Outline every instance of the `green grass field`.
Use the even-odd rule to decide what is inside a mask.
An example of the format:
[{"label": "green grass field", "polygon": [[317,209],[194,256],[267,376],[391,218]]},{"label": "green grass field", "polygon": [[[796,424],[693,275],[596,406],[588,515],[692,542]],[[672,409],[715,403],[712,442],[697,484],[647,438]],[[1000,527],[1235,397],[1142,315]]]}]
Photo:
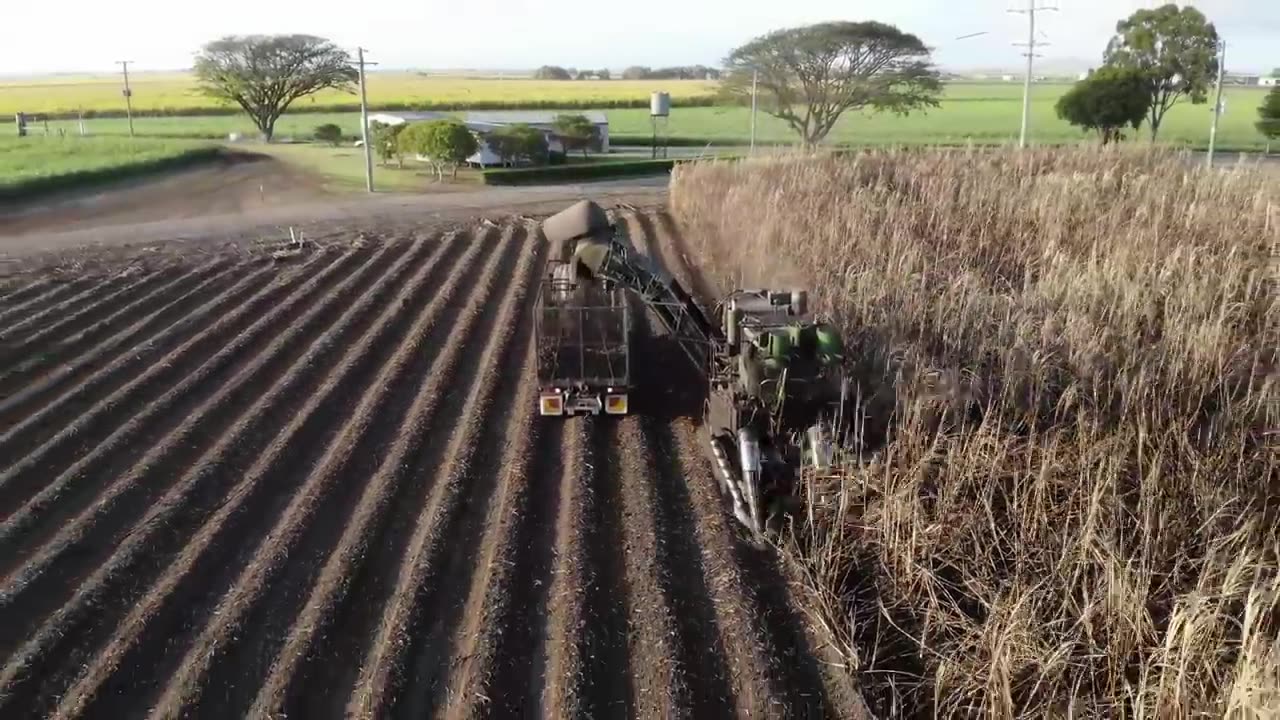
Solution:
[{"label": "green grass field", "polygon": [[[367,92],[371,106],[455,103],[525,103],[606,104],[621,101],[646,102],[653,89],[670,92],[674,101],[708,97],[715,93],[715,83],[699,81],[543,81],[521,78],[509,79],[430,76],[406,72],[375,73],[368,75]],[[28,114],[125,111],[119,75],[38,78],[0,82],[0,116],[10,117],[19,110]],[[131,78],[133,108],[138,112],[185,112],[194,109],[227,107],[199,92],[193,77],[185,74],[140,74]],[[298,101],[292,109],[305,112],[308,107],[359,104],[356,94],[329,90]]]},{"label": "green grass field", "polygon": [[62,183],[104,179],[114,175],[124,176],[158,167],[170,166],[193,156],[207,153],[214,145],[205,141],[107,137],[54,137],[0,138],[0,197],[17,196],[19,190],[54,189]]},{"label": "green grass field", "polygon": [[[1016,139],[1021,117],[1021,88],[1012,84],[950,84],[939,109],[905,117],[851,113],[842,118],[829,137],[827,142],[861,144],[998,143]],[[714,144],[741,144],[750,134],[750,117],[746,108],[724,107],[674,108],[666,127],[667,135],[701,139]],[[255,128],[243,115],[140,118],[134,120],[136,131],[145,136],[225,138],[232,131],[252,136]],[[1260,88],[1232,87],[1227,90],[1227,110],[1220,122],[1219,146],[1236,149],[1262,149],[1266,143],[1254,127],[1257,107],[1266,95]],[[1091,137],[1055,117],[1054,105],[1066,85],[1040,85],[1033,90],[1030,138],[1035,142],[1058,143],[1084,140]],[[1207,144],[1210,121],[1209,106],[1183,103],[1171,110],[1161,131],[1161,141],[1197,147]],[[352,137],[359,132],[359,113],[290,113],[277,124],[277,137],[309,137],[316,124],[334,122]],[[652,126],[646,109],[606,110],[612,136],[649,136]],[[759,117],[758,138],[763,142],[794,142],[795,134],[781,121],[762,112]],[[85,120],[88,133],[96,135],[118,135],[128,133],[125,119]],[[77,132],[75,121],[51,121],[49,128]],[[1129,135],[1145,141],[1145,129]],[[513,85],[534,81],[506,81]]]}]

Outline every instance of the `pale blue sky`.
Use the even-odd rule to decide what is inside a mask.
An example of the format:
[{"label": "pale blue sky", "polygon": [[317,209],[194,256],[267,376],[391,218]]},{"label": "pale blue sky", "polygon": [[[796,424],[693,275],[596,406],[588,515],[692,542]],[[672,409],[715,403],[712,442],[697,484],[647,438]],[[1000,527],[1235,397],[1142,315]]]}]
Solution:
[{"label": "pale blue sky", "polygon": [[[15,1],[0,15],[0,75],[29,74],[57,71],[112,71],[116,59],[134,60],[137,70],[186,68],[201,43],[231,33],[305,32],[328,37],[345,46],[365,45],[384,67],[516,69],[548,63],[582,67],[620,68],[628,65],[717,64],[733,46],[771,29],[825,20],[881,20],[915,33],[937,49],[935,59],[946,68],[1016,67],[1019,50],[1010,44],[1025,37],[1025,17],[1005,12],[1027,0],[662,0],[584,3],[529,0],[387,0],[329,3],[312,0],[220,0],[188,3],[169,0],[131,0],[119,4],[96,0]],[[1200,0],[1194,3],[1214,21],[1229,44],[1229,70],[1262,70],[1280,66],[1280,0]],[[1055,0],[1061,10],[1042,15],[1043,37],[1053,44],[1043,50],[1047,60],[1070,58],[1093,62],[1100,57],[1117,19],[1152,0]],[[982,31],[990,34],[964,41],[955,37]]]}]

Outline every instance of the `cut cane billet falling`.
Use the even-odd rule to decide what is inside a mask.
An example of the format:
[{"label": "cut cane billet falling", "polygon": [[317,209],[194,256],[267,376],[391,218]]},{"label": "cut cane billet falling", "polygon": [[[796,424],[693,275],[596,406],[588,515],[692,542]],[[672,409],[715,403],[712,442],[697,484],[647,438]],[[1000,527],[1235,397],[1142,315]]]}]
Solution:
[{"label": "cut cane billet falling", "polygon": [[805,291],[735,290],[708,314],[679,282],[648,259],[633,252],[599,205],[584,200],[545,220],[543,232],[553,249],[535,311],[541,415],[559,416],[586,413],[625,414],[625,395],[632,389],[630,370],[630,318],[623,292],[635,293],[658,319],[703,376],[707,386],[704,422],[718,485],[733,515],[759,540],[778,527],[794,499],[795,478],[804,467],[826,470],[832,463],[834,439],[842,436],[843,399],[847,394],[841,337],[834,327],[809,315]]}]

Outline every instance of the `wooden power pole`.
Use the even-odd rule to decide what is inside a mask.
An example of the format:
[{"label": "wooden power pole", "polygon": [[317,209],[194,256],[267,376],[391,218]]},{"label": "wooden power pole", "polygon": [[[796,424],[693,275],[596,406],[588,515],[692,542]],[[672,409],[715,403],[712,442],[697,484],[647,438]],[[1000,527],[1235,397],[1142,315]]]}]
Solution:
[{"label": "wooden power pole", "polygon": [[123,79],[124,87],[122,93],[126,102],[126,110],[130,137],[134,137],[134,128],[132,116],[131,99],[131,91],[129,82],[128,65],[131,61],[117,61],[122,67]]}]

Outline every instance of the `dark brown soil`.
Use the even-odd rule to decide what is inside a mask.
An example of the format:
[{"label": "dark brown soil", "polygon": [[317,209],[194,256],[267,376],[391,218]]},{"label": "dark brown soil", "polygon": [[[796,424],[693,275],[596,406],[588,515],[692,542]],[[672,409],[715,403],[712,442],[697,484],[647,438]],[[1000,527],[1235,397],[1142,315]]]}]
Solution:
[{"label": "dark brown soil", "polygon": [[[0,717],[514,717],[853,717],[860,711],[856,695],[826,664],[776,559],[749,547],[719,500],[696,423],[660,385],[688,381],[647,348],[663,339],[656,323],[641,324],[636,360],[654,415],[564,420],[537,417],[530,316],[544,251],[528,224],[471,224],[450,232],[408,228],[303,245],[283,260],[242,248],[164,248],[139,270],[121,274],[137,257],[84,255],[78,280],[61,265],[24,265],[0,293],[0,323],[13,337],[5,355],[27,369],[0,373],[0,455],[9,459],[0,476]],[[675,265],[680,243],[674,225],[659,215],[622,216],[639,248]]]}]

